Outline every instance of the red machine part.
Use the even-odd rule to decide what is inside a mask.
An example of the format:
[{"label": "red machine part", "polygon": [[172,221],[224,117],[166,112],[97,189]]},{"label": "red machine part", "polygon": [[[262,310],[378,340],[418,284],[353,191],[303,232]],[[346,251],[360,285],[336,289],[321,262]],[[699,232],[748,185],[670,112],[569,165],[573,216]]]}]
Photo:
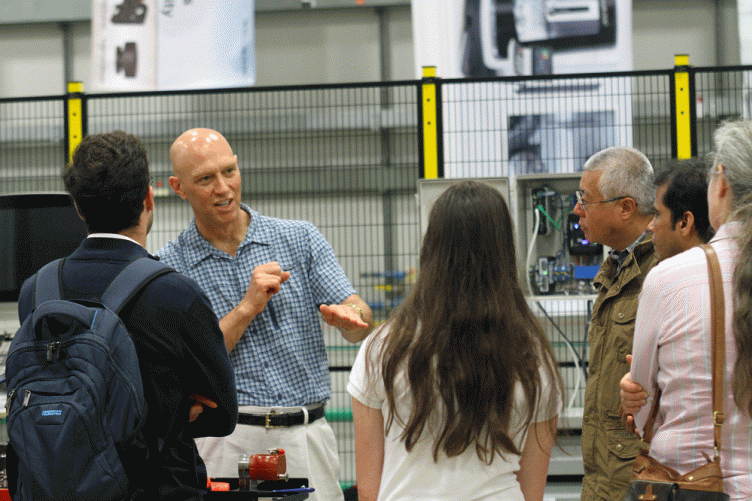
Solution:
[{"label": "red machine part", "polygon": [[276,481],[287,477],[286,460],[285,453],[283,449],[270,450],[268,454],[259,454],[251,455],[248,464],[248,471],[250,480],[263,481]]},{"label": "red machine part", "polygon": [[230,491],[230,483],[226,482],[219,482],[210,480],[207,487],[210,492],[217,492]]}]

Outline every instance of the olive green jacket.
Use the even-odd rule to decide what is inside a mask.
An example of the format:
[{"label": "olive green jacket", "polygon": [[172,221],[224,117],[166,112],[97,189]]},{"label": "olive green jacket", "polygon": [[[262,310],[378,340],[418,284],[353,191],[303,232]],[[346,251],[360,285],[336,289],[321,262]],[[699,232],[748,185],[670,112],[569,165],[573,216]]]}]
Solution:
[{"label": "olive green jacket", "polygon": [[582,442],[584,470],[582,501],[598,500],[611,501],[622,501],[631,477],[631,465],[639,450],[639,441],[625,430],[620,413],[620,392],[619,383],[624,374],[630,370],[625,357],[631,353],[639,293],[646,275],[656,262],[650,234],[624,259],[621,271],[614,281],[616,263],[611,257],[606,258],[594,280],[598,294],[593,306],[592,320],[588,331],[589,351],[588,377],[586,387],[582,431]]}]

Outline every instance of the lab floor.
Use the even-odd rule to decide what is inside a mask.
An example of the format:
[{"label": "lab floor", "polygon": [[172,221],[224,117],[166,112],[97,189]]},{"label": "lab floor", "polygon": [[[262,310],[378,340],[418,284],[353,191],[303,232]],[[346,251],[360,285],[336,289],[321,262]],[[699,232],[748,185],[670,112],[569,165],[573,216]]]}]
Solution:
[{"label": "lab floor", "polygon": [[581,482],[549,482],[546,487],[544,495],[544,501],[554,501],[579,500],[581,494],[582,486]]}]

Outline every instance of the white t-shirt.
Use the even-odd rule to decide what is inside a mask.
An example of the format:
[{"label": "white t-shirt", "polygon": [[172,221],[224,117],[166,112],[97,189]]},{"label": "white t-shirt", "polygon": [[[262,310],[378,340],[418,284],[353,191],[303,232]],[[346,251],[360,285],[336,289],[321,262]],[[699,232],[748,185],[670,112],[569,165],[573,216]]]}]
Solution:
[{"label": "white t-shirt", "polygon": [[[490,466],[480,460],[473,444],[460,455],[450,458],[440,450],[437,463],[433,457],[433,441],[429,432],[424,432],[409,454],[399,437],[404,429],[396,418],[384,440],[384,464],[378,497],[379,501],[402,500],[496,500],[525,501],[515,474],[519,469],[520,456],[507,453],[503,457],[495,456]],[[370,344],[383,342],[386,329],[368,337],[360,349],[351,372],[347,390],[355,398],[366,406],[381,410],[386,421],[388,409],[383,383],[380,378],[380,365],[373,360],[366,361],[366,353]],[[515,444],[522,451],[527,431],[522,429],[527,406],[519,383],[516,388],[515,404],[512,419],[512,430],[518,430],[514,437]],[[408,390],[405,377],[397,377],[395,384],[397,414],[408,418],[411,406],[411,397]],[[552,408],[545,399],[555,397],[555,392],[547,390],[551,385],[545,373],[540,371],[543,384],[541,409],[533,421],[546,421],[556,416],[546,410]],[[371,381],[366,381],[366,362],[370,365],[369,377]],[[376,357],[379,351],[378,347],[370,352]]]}]

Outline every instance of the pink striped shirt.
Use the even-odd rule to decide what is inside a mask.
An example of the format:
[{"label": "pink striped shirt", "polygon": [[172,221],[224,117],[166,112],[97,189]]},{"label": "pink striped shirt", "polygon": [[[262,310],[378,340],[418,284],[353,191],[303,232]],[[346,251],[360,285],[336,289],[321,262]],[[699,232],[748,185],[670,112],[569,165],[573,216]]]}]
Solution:
[{"label": "pink striped shirt", "polygon": [[[713,437],[711,369],[710,305],[707,264],[704,252],[698,247],[662,261],[649,272],[641,291],[635,327],[631,373],[632,380],[642,385],[652,397],[656,386],[661,389],[660,407],[649,453],[658,460],[684,474],[706,463],[702,451],[713,457]],[[738,246],[735,236],[742,230],[741,223],[730,222],[723,225],[711,241],[720,261],[724,287],[726,334],[725,408],[726,418],[722,428],[721,464],[725,479],[726,493],[736,500],[752,500],[752,423],[749,416],[734,404],[730,383],[737,352],[731,328],[733,310],[732,281]],[[636,417],[637,426],[642,431],[652,403],[652,398]]]}]

